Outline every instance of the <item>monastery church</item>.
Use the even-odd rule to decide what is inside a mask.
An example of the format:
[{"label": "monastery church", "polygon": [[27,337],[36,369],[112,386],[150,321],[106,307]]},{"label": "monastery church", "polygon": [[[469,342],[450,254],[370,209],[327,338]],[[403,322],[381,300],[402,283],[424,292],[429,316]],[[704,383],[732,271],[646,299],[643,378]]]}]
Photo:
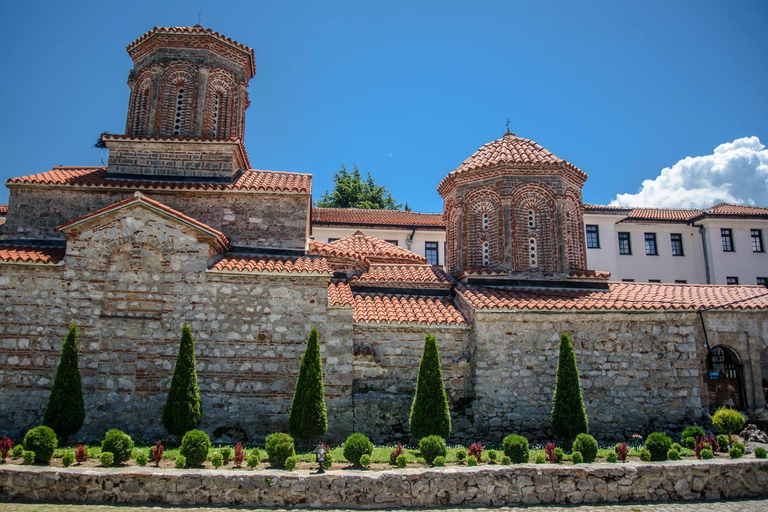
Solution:
[{"label": "monastery church", "polygon": [[754,420],[766,419],[759,358],[768,350],[768,293],[764,287],[614,282],[606,271],[587,270],[582,193],[587,174],[533,142],[510,132],[484,146],[446,176],[437,188],[444,201],[446,267],[429,265],[425,257],[360,231],[330,243],[312,240],[312,175],[253,169],[243,142],[249,82],[256,74],[253,50],[207,28],[193,27],[154,28],[126,47],[134,65],[127,80],[131,91],[124,134],[101,136],[110,153],[106,167],[63,167],[7,180],[10,196],[6,221],[0,228],[0,431],[15,436],[40,423],[70,322],[80,328],[79,354],[87,416],[79,437],[98,440],[109,428],[119,428],[143,440],[164,436],[160,414],[171,380],[182,324],[189,324],[196,339],[198,380],[203,404],[202,428],[216,440],[259,440],[273,431],[285,431],[295,383],[310,327],[320,330],[331,443],[339,442],[352,432],[362,432],[377,442],[408,440],[408,417],[426,332],[436,335],[453,419],[452,442],[474,441],[499,442],[508,433],[521,433],[534,440],[552,439],[549,423],[560,332],[569,331],[574,343],[592,434],[603,442],[701,421],[717,404],[736,404]]}]

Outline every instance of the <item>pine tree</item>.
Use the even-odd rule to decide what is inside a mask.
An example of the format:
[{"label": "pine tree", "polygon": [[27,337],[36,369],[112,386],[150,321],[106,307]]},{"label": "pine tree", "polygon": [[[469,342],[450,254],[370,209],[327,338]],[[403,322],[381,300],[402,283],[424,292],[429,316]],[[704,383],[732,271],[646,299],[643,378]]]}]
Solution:
[{"label": "pine tree", "polygon": [[77,338],[78,333],[76,325],[72,324],[62,347],[62,353],[47,406],[43,418],[43,424],[53,429],[61,440],[62,445],[66,443],[68,437],[78,432],[82,425],[85,417],[85,412],[80,373],[78,369]]},{"label": "pine tree", "polygon": [[324,393],[322,364],[317,330],[312,328],[308,337],[306,350],[301,362],[299,375],[297,379],[295,391],[289,417],[289,431],[294,437],[306,440],[308,448],[311,439],[320,437],[327,431],[328,423]]},{"label": "pine tree", "polygon": [[428,333],[425,338],[425,344],[420,364],[416,390],[409,418],[411,436],[416,439],[421,439],[435,434],[447,440],[451,431],[450,411],[443,382],[436,338]]},{"label": "pine tree", "polygon": [[198,427],[201,420],[201,403],[195,366],[194,341],[190,328],[185,324],[182,328],[182,333],[178,356],[174,370],[170,388],[166,402],[164,406],[162,420],[164,428],[171,434],[176,436],[179,443],[185,433]]},{"label": "pine tree", "polygon": [[588,421],[584,406],[577,364],[569,333],[562,332],[560,338],[559,360],[556,375],[556,381],[551,420],[554,433],[569,446],[577,435],[581,433],[588,433]]}]

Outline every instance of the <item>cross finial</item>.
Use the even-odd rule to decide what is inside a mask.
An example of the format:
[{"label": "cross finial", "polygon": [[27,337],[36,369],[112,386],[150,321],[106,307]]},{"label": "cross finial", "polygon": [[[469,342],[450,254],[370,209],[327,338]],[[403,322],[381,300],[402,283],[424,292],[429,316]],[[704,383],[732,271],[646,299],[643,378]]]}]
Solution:
[{"label": "cross finial", "polygon": [[508,117],[506,120],[506,125],[507,131],[509,134],[510,130],[510,121]]},{"label": "cross finial", "polygon": [[198,25],[201,25],[201,11],[199,11],[198,14]]}]

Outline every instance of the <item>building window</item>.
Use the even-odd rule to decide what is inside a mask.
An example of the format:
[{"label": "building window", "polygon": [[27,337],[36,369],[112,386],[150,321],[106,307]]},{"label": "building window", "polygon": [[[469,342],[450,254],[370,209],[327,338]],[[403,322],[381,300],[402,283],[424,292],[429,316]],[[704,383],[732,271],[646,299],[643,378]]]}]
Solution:
[{"label": "building window", "polygon": [[528,227],[531,228],[535,228],[535,218],[534,211],[532,210],[528,210]]},{"label": "building window", "polygon": [[482,216],[482,230],[484,231],[488,231],[489,227],[489,214],[487,213],[483,213]]},{"label": "building window", "polygon": [[739,278],[736,276],[728,276],[726,277],[727,285],[738,285],[739,283]]},{"label": "building window", "polygon": [[484,241],[482,244],[482,252],[483,264],[487,266],[490,264],[489,243],[488,241]]},{"label": "building window", "polygon": [[398,240],[384,240],[387,242],[393,245],[398,246]]},{"label": "building window", "polygon": [[618,234],[619,250],[619,254],[624,255],[631,255],[632,253],[631,249],[630,232],[619,232]]},{"label": "building window", "polygon": [[586,225],[586,229],[587,247],[590,248],[600,248],[598,225]]},{"label": "building window", "polygon": [[649,279],[648,283],[661,283],[661,280],[659,279]]},{"label": "building window", "polygon": [[438,242],[425,242],[425,254],[428,264],[433,265],[439,265],[439,255]]},{"label": "building window", "polygon": [[336,241],[340,239],[336,238],[328,238],[328,243],[331,243]]},{"label": "building window", "polygon": [[757,277],[757,283],[755,284],[763,286],[768,287],[768,277]]},{"label": "building window", "polygon": [[173,135],[176,136],[180,135],[182,110],[183,110],[184,96],[185,91],[184,88],[179,88],[177,91],[177,101],[175,113],[174,126]]},{"label": "building window", "polygon": [[763,241],[762,233],[762,229],[751,229],[751,238],[752,248],[753,252],[765,252]]},{"label": "building window", "polygon": [[675,280],[675,283],[678,284],[687,284],[687,280]]},{"label": "building window", "polygon": [[635,282],[635,280],[633,279],[622,279],[622,282]]},{"label": "building window", "polygon": [[530,268],[537,268],[537,248],[536,239],[532,238],[529,240],[530,248]]},{"label": "building window", "polygon": [[672,256],[684,256],[682,237],[682,235],[673,233],[670,235],[671,241]]},{"label": "building window", "polygon": [[728,228],[729,229],[721,229],[722,248],[724,252],[734,252],[733,239],[732,229]]},{"label": "building window", "polygon": [[646,255],[658,255],[656,240],[656,233],[645,233],[645,251]]}]

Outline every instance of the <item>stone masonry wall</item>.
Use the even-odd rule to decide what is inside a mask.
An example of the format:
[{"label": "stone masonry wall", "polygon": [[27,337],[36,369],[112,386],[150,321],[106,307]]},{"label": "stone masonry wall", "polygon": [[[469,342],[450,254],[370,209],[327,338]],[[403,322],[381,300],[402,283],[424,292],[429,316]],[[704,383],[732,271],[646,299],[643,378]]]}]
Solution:
[{"label": "stone masonry wall", "polygon": [[216,152],[204,146],[200,147],[193,147],[189,145],[178,148],[161,148],[145,147],[138,143],[133,145],[117,148],[110,150],[108,164],[110,173],[122,174],[141,175],[153,178],[160,176],[179,176],[189,178],[231,178],[234,173],[240,169],[234,153],[237,149],[231,148],[227,151],[220,151]]}]

